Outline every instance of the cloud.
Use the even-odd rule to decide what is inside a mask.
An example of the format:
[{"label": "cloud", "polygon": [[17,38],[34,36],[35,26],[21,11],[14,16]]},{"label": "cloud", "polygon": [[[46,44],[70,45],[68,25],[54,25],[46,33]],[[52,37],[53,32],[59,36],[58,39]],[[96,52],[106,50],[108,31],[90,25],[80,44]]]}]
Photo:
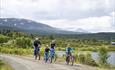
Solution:
[{"label": "cloud", "polygon": [[115,24],[114,19],[115,21],[114,14],[115,12],[111,12],[110,15],[108,13],[109,16],[94,17],[89,17],[80,19],[72,20],[60,19],[62,20],[54,20],[40,21],[46,24],[48,24],[54,27],[60,28],[64,30],[67,30],[74,31],[80,28],[81,29],[83,29],[90,32],[115,32]]},{"label": "cloud", "polygon": [[114,29],[115,23],[113,20],[114,20],[115,8],[114,0],[9,0],[0,0],[1,2],[0,8],[1,12],[0,17],[20,18],[22,18],[31,19],[40,22],[44,22],[42,23],[47,24],[57,28],[59,28],[67,30],[76,30],[77,28],[81,28],[86,30],[89,31],[94,32],[107,31],[112,32],[110,31],[115,31]]},{"label": "cloud", "polygon": [[[13,14],[16,13],[20,14],[18,15],[15,16],[24,17],[27,16],[27,17],[31,16],[29,17],[35,17],[39,19],[76,19],[89,17],[93,16],[91,17],[98,16],[103,16],[109,13],[114,10],[113,7],[115,6],[114,1],[115,0],[9,0],[11,1],[7,0],[1,0],[2,4],[2,8],[4,8],[4,13],[2,14],[6,14],[6,13],[11,15],[11,13],[13,18],[14,17],[15,17]],[[8,17],[8,16],[4,15],[6,16],[3,15],[3,17]],[[9,18],[10,17],[11,17],[10,15]]]}]

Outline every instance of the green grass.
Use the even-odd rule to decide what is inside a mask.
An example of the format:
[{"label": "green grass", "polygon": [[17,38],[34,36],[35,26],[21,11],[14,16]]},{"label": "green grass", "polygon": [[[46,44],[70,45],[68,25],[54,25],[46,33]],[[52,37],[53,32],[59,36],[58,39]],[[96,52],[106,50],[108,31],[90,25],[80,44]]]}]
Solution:
[{"label": "green grass", "polygon": [[109,68],[111,67],[103,68],[99,68],[101,67],[97,68],[97,70],[115,70],[115,67],[113,67]]},{"label": "green grass", "polygon": [[13,69],[10,65],[6,63],[1,60],[0,61],[0,70],[13,70]]},{"label": "green grass", "polygon": [[4,47],[0,47],[0,51],[1,53],[10,54],[23,55],[29,55],[33,53],[33,50],[32,49],[28,49],[18,48],[10,48]]},{"label": "green grass", "polygon": [[[92,51],[97,52],[98,51],[100,47],[103,47],[101,46],[98,46],[94,47],[83,47],[77,48],[75,48],[80,50],[78,51]],[[107,48],[107,51],[115,51],[115,46],[110,47],[112,46],[103,46]]]},{"label": "green grass", "polygon": [[[0,47],[0,53],[10,54],[14,54],[19,55],[28,56],[33,55],[33,48],[29,48],[25,49],[21,48],[16,48],[12,47],[14,48],[8,47]],[[83,47],[81,48],[75,48],[75,49],[74,53],[73,53],[76,59],[76,63],[80,63],[80,60],[78,59],[79,55],[78,57],[78,52],[80,52],[80,54],[84,54],[84,57],[87,57],[86,55],[88,54],[86,53],[91,53],[93,49],[94,52],[95,48],[90,48],[92,47],[88,48]],[[63,61],[65,61],[65,56],[63,57],[58,57],[57,60],[58,62]],[[42,58],[44,55],[44,51],[45,47],[41,47],[41,54]],[[56,51],[65,51],[65,48],[56,48]],[[92,60],[88,58],[89,59],[85,61],[90,61],[85,63],[87,63],[93,62],[89,60]],[[98,48],[99,48],[98,46],[97,49],[95,50],[100,50]],[[114,48],[115,49],[114,47],[110,47],[111,49]],[[85,50],[83,50],[84,48]],[[86,50],[86,49],[87,49],[88,50]],[[93,63],[91,63],[91,64],[92,64]]]}]

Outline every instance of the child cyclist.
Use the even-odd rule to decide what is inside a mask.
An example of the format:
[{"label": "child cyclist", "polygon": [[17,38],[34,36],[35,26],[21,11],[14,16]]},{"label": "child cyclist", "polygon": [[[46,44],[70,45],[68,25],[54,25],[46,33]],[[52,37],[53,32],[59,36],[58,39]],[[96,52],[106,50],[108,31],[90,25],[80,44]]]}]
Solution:
[{"label": "child cyclist", "polygon": [[49,52],[50,50],[48,45],[47,44],[45,50],[44,54],[44,58],[45,62],[47,62],[49,57]]}]

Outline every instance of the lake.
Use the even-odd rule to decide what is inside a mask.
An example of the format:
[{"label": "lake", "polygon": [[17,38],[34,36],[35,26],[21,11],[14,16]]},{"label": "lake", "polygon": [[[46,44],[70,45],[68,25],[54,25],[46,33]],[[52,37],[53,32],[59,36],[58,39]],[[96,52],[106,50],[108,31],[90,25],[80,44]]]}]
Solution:
[{"label": "lake", "polygon": [[[115,66],[115,52],[109,52],[110,57],[108,59],[108,63],[109,63],[114,66]],[[97,62],[98,60],[98,56],[97,52],[92,52],[91,54],[93,59]],[[59,57],[63,57],[61,56],[65,55],[65,51],[58,51],[56,52]]]},{"label": "lake", "polygon": [[[110,63],[110,64],[115,66],[115,52],[109,52],[110,57],[108,59],[108,63]],[[96,62],[98,60],[98,56],[97,52],[92,52],[92,57]]]}]

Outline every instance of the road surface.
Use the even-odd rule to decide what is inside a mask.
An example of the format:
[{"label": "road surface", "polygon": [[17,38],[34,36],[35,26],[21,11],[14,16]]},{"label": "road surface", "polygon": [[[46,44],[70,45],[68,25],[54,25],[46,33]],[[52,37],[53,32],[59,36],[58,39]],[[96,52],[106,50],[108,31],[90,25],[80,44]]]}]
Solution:
[{"label": "road surface", "polygon": [[75,66],[67,65],[64,63],[58,63],[60,62],[52,63],[46,63],[42,60],[38,61],[40,60],[34,60],[34,58],[28,57],[19,56],[13,55],[0,54],[0,59],[1,59],[7,62],[12,66],[14,70],[96,70],[96,68],[95,67],[91,67],[86,65],[78,64],[73,65]]}]

